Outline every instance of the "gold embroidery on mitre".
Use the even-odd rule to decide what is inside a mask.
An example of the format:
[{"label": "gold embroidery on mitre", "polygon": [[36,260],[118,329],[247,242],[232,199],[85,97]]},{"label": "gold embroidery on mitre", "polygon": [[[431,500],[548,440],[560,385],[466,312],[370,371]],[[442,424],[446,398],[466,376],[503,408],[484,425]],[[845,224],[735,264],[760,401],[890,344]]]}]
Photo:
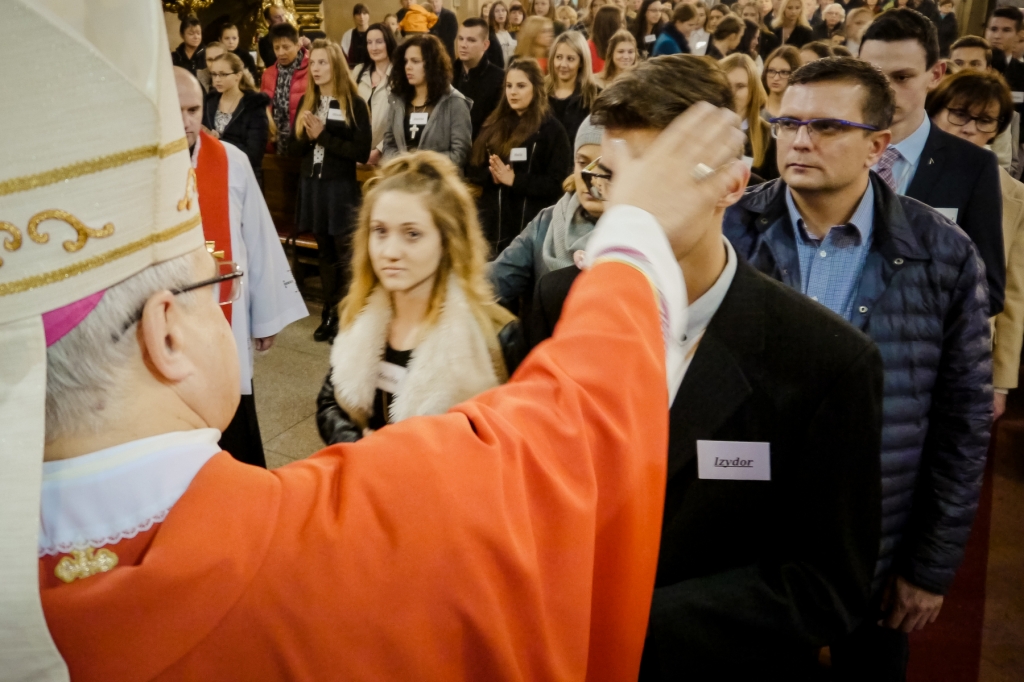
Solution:
[{"label": "gold embroidery on mitre", "polygon": [[148,235],[138,240],[73,264],[56,270],[31,276],[10,282],[0,283],[0,296],[7,296],[62,281],[132,254],[158,243],[169,241],[198,226],[201,222],[201,216],[197,214],[182,222],[158,233]]},{"label": "gold embroidery on mitre", "polygon": [[3,196],[42,187],[98,172],[115,168],[155,156],[163,158],[188,149],[187,138],[181,138],[165,145],[147,145],[100,157],[77,162],[48,171],[0,181],[0,196]]},{"label": "gold embroidery on mitre", "polygon": [[[4,238],[4,248],[8,251],[16,251],[21,247],[22,241],[22,237],[21,232],[18,227],[11,223],[0,221],[0,232],[6,232],[12,235]],[[0,257],[0,266],[2,266],[4,261]]]},{"label": "gold embroidery on mitre", "polygon": [[194,169],[190,167],[187,175],[185,193],[183,197],[177,204],[177,209],[179,212],[192,209],[194,200],[197,193],[197,177]]},{"label": "gold embroidery on mitre", "polygon": [[70,583],[77,579],[83,579],[99,573],[108,572],[117,566],[119,560],[116,554],[107,549],[96,550],[90,547],[83,550],[72,550],[69,556],[63,557],[58,563],[54,571],[56,577],[66,583]]},{"label": "gold embroidery on mitre", "polygon": [[68,252],[75,252],[83,248],[89,238],[105,238],[114,234],[115,229],[113,223],[108,223],[99,229],[90,228],[70,213],[57,209],[39,212],[31,218],[27,227],[28,236],[36,243],[43,244],[49,242],[49,234],[38,232],[38,226],[49,219],[64,222],[77,231],[77,241],[68,240],[63,243],[64,249]]}]

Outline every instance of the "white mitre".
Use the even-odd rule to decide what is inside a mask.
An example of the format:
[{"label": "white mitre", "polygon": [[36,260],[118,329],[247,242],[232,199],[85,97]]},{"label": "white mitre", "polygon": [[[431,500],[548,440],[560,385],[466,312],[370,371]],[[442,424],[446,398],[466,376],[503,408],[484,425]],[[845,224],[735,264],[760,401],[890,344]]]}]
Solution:
[{"label": "white mitre", "polygon": [[42,315],[105,289],[152,265],[184,254],[204,244],[189,156],[180,116],[161,5],[157,0],[0,0],[0,62],[7,65],[0,76],[0,129],[6,133],[0,152],[0,408],[0,676],[5,680],[65,680],[69,674],[46,628],[40,601],[37,555],[45,416],[46,356]]}]

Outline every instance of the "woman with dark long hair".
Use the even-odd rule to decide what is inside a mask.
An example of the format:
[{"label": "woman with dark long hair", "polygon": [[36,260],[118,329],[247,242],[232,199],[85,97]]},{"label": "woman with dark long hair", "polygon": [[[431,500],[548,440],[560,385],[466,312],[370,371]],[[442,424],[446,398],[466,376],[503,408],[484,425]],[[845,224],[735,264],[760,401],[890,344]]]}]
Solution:
[{"label": "woman with dark long hair", "polygon": [[458,166],[463,166],[472,145],[471,103],[460,93],[452,87],[452,66],[446,50],[438,38],[429,34],[420,34],[409,37],[394,53],[394,67],[391,71],[388,122],[383,138],[383,159],[387,160],[413,149],[431,150],[444,154]]},{"label": "woman with dark long hair", "polygon": [[317,242],[320,271],[324,292],[324,306],[321,324],[313,334],[316,341],[329,341],[337,331],[336,305],[347,289],[346,274],[350,256],[350,241],[354,215],[361,201],[361,189],[356,177],[356,165],[367,161],[370,152],[372,131],[367,105],[359,96],[350,74],[345,56],[339,45],[324,38],[312,43],[309,59],[309,78],[306,91],[296,113],[295,144],[290,146],[302,155],[298,196],[298,223],[300,230],[313,232]]},{"label": "woman with dark long hair", "polygon": [[505,82],[505,96],[484,123],[474,145],[467,171],[467,178],[483,190],[479,200],[481,220],[493,254],[500,253],[543,208],[554,203],[562,193],[562,183],[571,171],[572,161],[571,147],[564,128],[552,114],[545,91],[545,79],[535,59],[517,58],[509,65]]},{"label": "woman with dark long hair", "polygon": [[590,37],[587,42],[591,53],[592,67],[595,72],[603,70],[610,40],[613,35],[624,28],[622,14],[618,7],[614,5],[601,7],[597,9],[590,28]]},{"label": "woman with dark long hair", "polygon": [[665,23],[662,13],[662,5],[661,0],[643,0],[634,23],[632,32],[637,43],[637,48],[642,59],[646,59],[651,53],[658,36],[663,28]]},{"label": "woman with dark long hair", "polygon": [[392,59],[397,47],[394,34],[387,25],[380,23],[369,25],[365,35],[367,55],[364,61],[354,69],[354,77],[360,97],[367,103],[370,111],[373,132],[372,141],[372,150],[368,161],[368,165],[377,165],[382,157],[383,151],[383,137],[388,124],[388,116],[390,89],[389,81],[392,70]]}]

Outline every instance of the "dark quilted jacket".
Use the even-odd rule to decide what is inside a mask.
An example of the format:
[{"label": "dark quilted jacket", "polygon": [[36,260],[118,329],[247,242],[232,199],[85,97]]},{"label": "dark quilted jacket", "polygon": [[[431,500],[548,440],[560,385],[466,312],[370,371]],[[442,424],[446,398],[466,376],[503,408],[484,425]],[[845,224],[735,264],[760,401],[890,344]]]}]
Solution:
[{"label": "dark quilted jacket", "polygon": [[[882,538],[875,587],[893,570],[918,586],[941,595],[947,591],[963,556],[978,502],[992,422],[991,354],[984,266],[972,242],[955,224],[916,200],[896,195],[872,173],[871,182],[875,197],[874,238],[855,299],[852,323],[870,336],[880,348],[884,367],[882,454]],[[785,183],[779,179],[753,188],[725,214],[724,232],[739,254],[761,271],[797,289],[801,288],[796,242],[785,203]]]}]

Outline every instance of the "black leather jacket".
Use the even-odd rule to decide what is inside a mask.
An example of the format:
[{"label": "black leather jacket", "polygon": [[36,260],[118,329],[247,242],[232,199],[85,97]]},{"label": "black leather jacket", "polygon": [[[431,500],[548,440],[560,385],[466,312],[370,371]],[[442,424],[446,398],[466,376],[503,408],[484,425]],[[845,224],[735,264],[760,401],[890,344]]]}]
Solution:
[{"label": "black leather jacket", "polygon": [[[354,442],[362,438],[363,434],[362,429],[335,400],[334,388],[329,370],[317,399],[317,409],[316,420],[320,435],[326,445],[332,445],[337,443]],[[513,320],[499,331],[498,338],[508,375],[512,375],[529,350],[519,320]]]}]

